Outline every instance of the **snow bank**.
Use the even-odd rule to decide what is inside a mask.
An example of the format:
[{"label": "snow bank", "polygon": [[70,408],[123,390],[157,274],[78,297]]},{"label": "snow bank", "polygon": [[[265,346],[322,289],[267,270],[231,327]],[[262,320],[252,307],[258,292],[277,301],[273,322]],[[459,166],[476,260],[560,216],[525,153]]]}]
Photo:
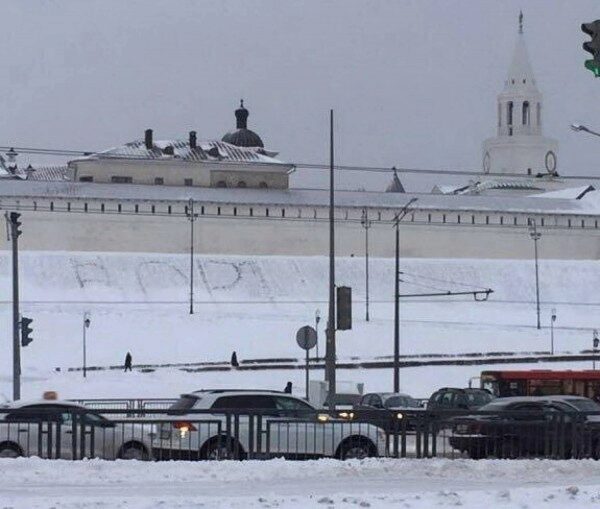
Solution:
[{"label": "snow bank", "polygon": [[413,460],[373,460],[340,462],[333,460],[290,462],[284,460],[233,462],[171,462],[167,463],[111,462],[96,460],[78,462],[19,459],[15,460],[0,460],[0,499],[4,505],[15,508],[60,507],[74,508],[107,507],[151,508],[168,507],[386,507],[424,508],[460,506],[468,508],[492,507],[515,508],[544,506],[552,509],[582,507],[600,503],[600,464],[592,461],[529,461]]}]

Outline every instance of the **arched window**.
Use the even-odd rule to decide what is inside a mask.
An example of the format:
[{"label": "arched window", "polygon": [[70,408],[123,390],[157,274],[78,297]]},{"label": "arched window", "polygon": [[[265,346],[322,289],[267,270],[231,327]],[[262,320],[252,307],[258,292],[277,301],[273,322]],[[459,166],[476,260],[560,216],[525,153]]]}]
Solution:
[{"label": "arched window", "polygon": [[220,181],[218,181],[216,187],[222,188],[226,188],[227,186],[226,182],[222,180]]},{"label": "arched window", "polygon": [[529,110],[530,110],[528,101],[524,101],[522,107],[522,124],[525,125],[529,125]]},{"label": "arched window", "polygon": [[513,116],[513,103],[514,102],[510,101],[507,104],[507,118],[508,132],[509,136],[513,135],[512,134]]},{"label": "arched window", "polygon": [[259,188],[264,188],[264,189],[268,188],[268,186],[266,182],[262,181],[259,184]]},{"label": "arched window", "polygon": [[239,181],[237,185],[240,188],[246,188],[247,186],[246,182],[244,181]]}]

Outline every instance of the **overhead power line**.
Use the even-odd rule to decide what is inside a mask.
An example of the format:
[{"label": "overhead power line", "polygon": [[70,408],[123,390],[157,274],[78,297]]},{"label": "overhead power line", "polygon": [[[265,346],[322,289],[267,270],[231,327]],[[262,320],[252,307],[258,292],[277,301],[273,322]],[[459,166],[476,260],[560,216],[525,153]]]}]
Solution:
[{"label": "overhead power line", "polygon": [[[376,166],[354,165],[336,165],[334,168],[339,171],[358,172],[387,173],[414,174],[449,175],[455,175],[470,176],[479,178],[492,177],[535,179],[535,176],[518,173],[484,173],[480,170],[468,169],[436,169]],[[65,149],[58,149],[12,146],[6,145],[0,147],[0,152],[6,152],[13,150],[21,154],[60,156],[88,156],[99,152],[97,151],[88,151]],[[328,171],[330,166],[326,163],[287,162],[298,169]],[[558,178],[566,180],[600,180],[600,175],[562,175]],[[147,160],[141,157],[116,155],[111,157],[120,158]],[[106,154],[105,157],[109,158],[111,154]]]}]

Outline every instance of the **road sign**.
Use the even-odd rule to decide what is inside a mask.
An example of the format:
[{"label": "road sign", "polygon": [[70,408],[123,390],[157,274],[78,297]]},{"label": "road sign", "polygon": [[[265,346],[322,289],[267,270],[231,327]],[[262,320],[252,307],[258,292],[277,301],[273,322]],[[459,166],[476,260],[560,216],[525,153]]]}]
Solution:
[{"label": "road sign", "polygon": [[307,351],[315,347],[317,343],[317,334],[316,330],[312,327],[307,325],[302,327],[297,331],[296,338],[297,343],[299,347]]}]

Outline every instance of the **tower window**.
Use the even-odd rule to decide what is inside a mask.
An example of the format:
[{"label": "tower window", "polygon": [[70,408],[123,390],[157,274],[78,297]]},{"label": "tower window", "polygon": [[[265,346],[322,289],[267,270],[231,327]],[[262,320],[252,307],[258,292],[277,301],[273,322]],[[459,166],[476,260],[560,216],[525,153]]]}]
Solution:
[{"label": "tower window", "polygon": [[525,125],[529,125],[529,101],[524,101],[522,107],[522,124]]},{"label": "tower window", "polygon": [[513,103],[514,102],[510,101],[507,104],[507,123],[509,130],[509,136],[512,136],[513,115]]},{"label": "tower window", "polygon": [[541,124],[541,104],[539,103],[537,103],[537,110],[536,114],[537,118],[537,125],[540,126]]}]

